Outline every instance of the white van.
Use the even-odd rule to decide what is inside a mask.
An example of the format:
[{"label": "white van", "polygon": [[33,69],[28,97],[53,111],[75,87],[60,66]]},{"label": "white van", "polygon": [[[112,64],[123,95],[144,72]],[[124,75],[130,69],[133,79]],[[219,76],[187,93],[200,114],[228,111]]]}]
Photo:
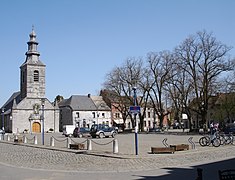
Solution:
[{"label": "white van", "polygon": [[63,136],[64,134],[67,138],[69,136],[70,138],[73,134],[73,132],[75,128],[75,125],[64,125],[63,128]]}]

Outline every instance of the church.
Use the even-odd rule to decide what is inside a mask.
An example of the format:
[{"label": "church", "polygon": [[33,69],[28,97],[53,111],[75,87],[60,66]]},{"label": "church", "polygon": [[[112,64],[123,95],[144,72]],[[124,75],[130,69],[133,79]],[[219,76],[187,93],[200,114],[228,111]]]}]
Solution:
[{"label": "church", "polygon": [[27,43],[28,45],[28,49],[26,53],[26,59],[24,63],[20,66],[20,91],[13,93],[11,97],[7,101],[1,108],[1,114],[0,129],[4,129],[5,132],[14,133],[20,133],[24,132],[35,133],[39,133],[47,131],[59,132],[59,108],[57,103],[51,103],[45,96],[46,87],[45,89],[46,66],[39,58],[40,54],[37,49],[38,44],[39,44],[36,40],[36,34],[34,28],[29,35],[30,39]]}]

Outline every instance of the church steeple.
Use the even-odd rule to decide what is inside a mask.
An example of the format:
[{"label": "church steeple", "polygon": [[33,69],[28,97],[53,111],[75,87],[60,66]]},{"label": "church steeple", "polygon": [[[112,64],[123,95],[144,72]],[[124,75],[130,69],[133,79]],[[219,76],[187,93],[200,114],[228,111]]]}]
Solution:
[{"label": "church steeple", "polygon": [[20,66],[21,72],[21,79],[20,83],[21,87],[21,97],[22,99],[26,97],[33,98],[44,98],[45,96],[45,66],[39,59],[40,54],[37,50],[37,47],[39,43],[36,41],[36,34],[33,27],[32,31],[29,35],[30,38],[28,42],[27,41],[28,47],[28,51],[24,54],[26,55],[26,59],[24,63]]},{"label": "church steeple", "polygon": [[26,61],[31,61],[35,63],[37,63],[39,60],[40,53],[37,51],[37,47],[39,43],[36,40],[36,34],[34,30],[34,26],[33,25],[32,31],[29,35],[30,39],[27,43],[28,45],[28,51],[25,53],[26,57]]}]

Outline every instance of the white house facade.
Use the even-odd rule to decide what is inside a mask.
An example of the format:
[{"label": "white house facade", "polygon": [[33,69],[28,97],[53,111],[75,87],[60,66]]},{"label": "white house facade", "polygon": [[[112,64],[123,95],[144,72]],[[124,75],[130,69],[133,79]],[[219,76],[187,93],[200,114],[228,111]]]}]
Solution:
[{"label": "white house facade", "polygon": [[64,125],[75,125],[81,127],[86,127],[90,128],[92,124],[106,124],[110,126],[112,125],[111,120],[111,110],[102,99],[102,97],[100,96],[92,96],[88,94],[87,96],[85,95],[73,95],[69,98],[64,100],[59,103],[60,115],[60,131],[62,131]]}]

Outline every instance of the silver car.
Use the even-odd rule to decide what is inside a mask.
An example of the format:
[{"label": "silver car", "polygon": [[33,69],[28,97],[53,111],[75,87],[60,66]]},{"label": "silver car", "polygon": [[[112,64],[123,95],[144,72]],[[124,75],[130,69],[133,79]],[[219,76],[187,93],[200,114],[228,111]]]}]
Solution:
[{"label": "silver car", "polygon": [[113,127],[109,127],[108,125],[102,124],[93,124],[90,130],[90,133],[93,138],[97,137],[101,138],[108,137],[112,136],[110,137],[115,137],[115,136],[117,133],[116,129]]}]

